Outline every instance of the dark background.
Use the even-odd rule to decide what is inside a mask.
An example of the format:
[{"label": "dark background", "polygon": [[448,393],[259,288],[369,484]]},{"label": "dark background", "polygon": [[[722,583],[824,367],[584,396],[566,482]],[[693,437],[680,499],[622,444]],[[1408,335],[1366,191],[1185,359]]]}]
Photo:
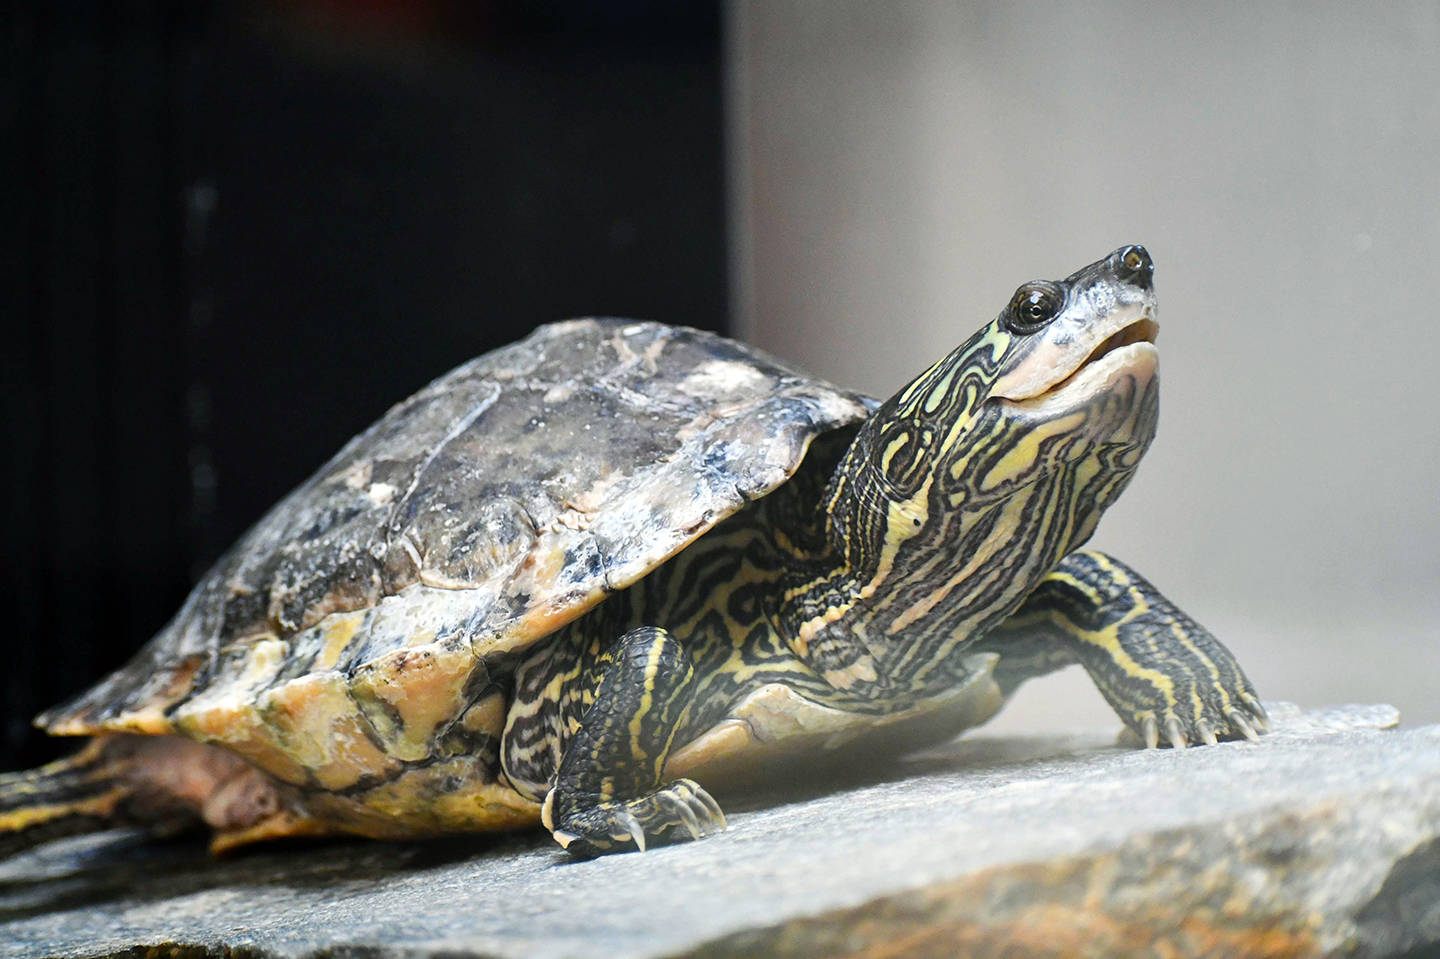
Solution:
[{"label": "dark background", "polygon": [[170,617],[197,576],[264,510],[391,404],[456,364],[552,319],[595,314],[638,316],[722,330],[727,318],[719,2],[389,3],[25,3],[9,14],[3,100],[6,246],[0,267],[4,309],[6,623],[0,769],[34,765],[62,750],[29,727],[31,716],[117,667]]}]

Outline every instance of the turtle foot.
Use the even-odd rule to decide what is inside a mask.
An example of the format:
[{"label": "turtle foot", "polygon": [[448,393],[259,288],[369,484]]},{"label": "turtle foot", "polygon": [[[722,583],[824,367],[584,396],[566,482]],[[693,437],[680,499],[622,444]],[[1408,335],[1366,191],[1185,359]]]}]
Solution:
[{"label": "turtle foot", "polygon": [[650,847],[699,838],[725,829],[726,821],[720,806],[700,785],[689,779],[678,779],[645,796],[628,800],[601,800],[580,795],[564,796],[553,788],[546,798],[542,813],[543,822],[563,848],[577,859],[636,849],[643,852]]},{"label": "turtle foot", "polygon": [[1223,703],[1205,701],[1197,709],[1197,715],[1185,715],[1168,708],[1141,711],[1127,718],[1127,727],[1121,741],[1151,749],[1163,746],[1180,749],[1195,745],[1214,745],[1221,741],[1244,739],[1255,741],[1270,729],[1268,715],[1258,698],[1247,692],[1233,696]]}]

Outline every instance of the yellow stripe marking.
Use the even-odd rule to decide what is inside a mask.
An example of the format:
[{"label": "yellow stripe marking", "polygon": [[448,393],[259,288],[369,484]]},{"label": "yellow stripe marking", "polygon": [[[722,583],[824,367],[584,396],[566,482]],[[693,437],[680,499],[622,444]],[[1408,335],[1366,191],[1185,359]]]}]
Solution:
[{"label": "yellow stripe marking", "polygon": [[15,832],[73,815],[91,814],[102,817],[110,814],[117,803],[129,793],[124,786],[117,786],[106,792],[75,802],[22,807],[0,816],[0,832]]},{"label": "yellow stripe marking", "polygon": [[652,708],[655,688],[655,680],[658,672],[661,649],[664,642],[664,634],[657,634],[656,639],[652,642],[645,668],[643,692],[640,705],[630,719],[629,726],[632,758],[640,759],[643,754],[640,738],[643,732],[645,721]]},{"label": "yellow stripe marking", "polygon": [[882,455],[880,465],[882,473],[889,474],[890,464],[895,455],[911,441],[908,432],[903,432],[888,444]]}]

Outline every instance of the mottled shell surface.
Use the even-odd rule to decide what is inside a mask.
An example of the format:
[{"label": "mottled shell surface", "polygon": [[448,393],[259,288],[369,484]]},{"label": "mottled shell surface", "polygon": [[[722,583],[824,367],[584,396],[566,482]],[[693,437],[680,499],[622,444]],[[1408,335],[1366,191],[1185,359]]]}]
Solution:
[{"label": "mottled shell surface", "polygon": [[108,729],[160,734],[178,732],[235,749],[284,779],[343,789],[359,774],[381,775],[392,762],[423,760],[436,730],[485,684],[484,658],[524,648],[634,582],[740,507],[780,486],[797,469],[812,438],[868,415],[865,399],[798,373],[744,344],[689,329],[618,320],[578,320],[543,327],[526,339],[468,362],[396,406],[269,512],[200,582],[177,615],[127,668],[40,720],[57,734],[91,733]]}]

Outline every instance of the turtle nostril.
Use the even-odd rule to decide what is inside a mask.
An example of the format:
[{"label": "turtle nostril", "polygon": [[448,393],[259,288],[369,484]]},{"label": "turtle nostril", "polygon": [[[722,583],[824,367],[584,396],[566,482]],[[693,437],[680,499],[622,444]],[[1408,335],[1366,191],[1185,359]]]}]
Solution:
[{"label": "turtle nostril", "polygon": [[1153,261],[1143,246],[1131,245],[1118,249],[1111,259],[1119,276],[1129,282],[1146,287],[1150,285],[1153,275]]}]

